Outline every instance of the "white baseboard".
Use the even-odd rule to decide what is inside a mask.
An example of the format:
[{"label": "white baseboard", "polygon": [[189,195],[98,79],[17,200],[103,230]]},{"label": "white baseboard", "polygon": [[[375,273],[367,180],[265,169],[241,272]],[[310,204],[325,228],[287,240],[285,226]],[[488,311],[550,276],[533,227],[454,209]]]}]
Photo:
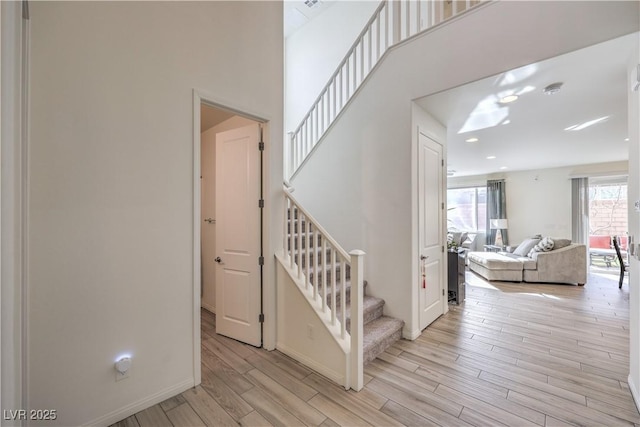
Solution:
[{"label": "white baseboard", "polygon": [[636,386],[632,380],[631,375],[629,375],[628,378],[628,383],[636,408],[640,410],[640,394],[639,394]]},{"label": "white baseboard", "polygon": [[402,337],[405,339],[410,340],[412,341],[416,339],[420,336],[422,332],[421,330],[417,330],[411,331],[405,328],[403,328],[402,333]]},{"label": "white baseboard", "polygon": [[134,414],[140,411],[150,407],[194,387],[194,378],[189,378],[181,382],[136,402],[132,403],[91,421],[83,424],[86,426],[109,426]]},{"label": "white baseboard", "polygon": [[277,350],[302,363],[311,369],[317,372],[343,387],[345,383],[345,374],[340,373],[326,368],[326,367],[304,355],[280,343],[276,343],[276,348]]}]

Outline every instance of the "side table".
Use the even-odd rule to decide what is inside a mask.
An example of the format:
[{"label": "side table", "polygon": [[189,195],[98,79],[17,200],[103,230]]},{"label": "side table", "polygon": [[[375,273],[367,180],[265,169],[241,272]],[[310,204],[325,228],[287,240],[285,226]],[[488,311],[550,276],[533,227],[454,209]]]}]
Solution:
[{"label": "side table", "polygon": [[448,253],[448,302],[459,304],[464,301],[465,297],[465,257],[464,253],[453,252],[449,251]]}]

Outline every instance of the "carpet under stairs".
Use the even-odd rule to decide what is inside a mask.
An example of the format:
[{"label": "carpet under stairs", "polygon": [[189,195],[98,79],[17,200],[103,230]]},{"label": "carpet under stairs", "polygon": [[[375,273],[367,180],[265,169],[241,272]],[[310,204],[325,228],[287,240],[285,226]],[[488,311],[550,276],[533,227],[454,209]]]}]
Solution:
[{"label": "carpet under stairs", "polygon": [[[367,295],[366,291],[368,284],[365,280],[364,285],[363,308],[363,359],[365,364],[369,363],[382,353],[395,342],[401,338],[404,321],[383,315],[385,300]],[[330,250],[323,254],[321,238],[314,240],[312,234],[308,240],[306,234],[301,235],[301,243],[299,246],[297,233],[298,228],[306,232],[307,226],[303,220],[300,227],[297,221],[289,222],[288,232],[294,229],[294,255],[297,256],[298,246],[302,248],[302,260],[303,268],[306,268],[307,259],[307,252],[309,253],[310,277],[311,282],[321,281],[323,275],[327,275],[327,283],[331,283]],[[345,272],[346,282],[345,280],[346,310],[347,315],[346,327],[349,332],[351,323],[350,314],[350,293],[351,289],[350,274],[350,268],[348,264]],[[338,266],[336,276],[336,309],[341,311],[341,272]],[[331,308],[331,294],[329,289],[325,296],[328,304]],[[326,259],[327,269],[322,268],[323,258]]]}]

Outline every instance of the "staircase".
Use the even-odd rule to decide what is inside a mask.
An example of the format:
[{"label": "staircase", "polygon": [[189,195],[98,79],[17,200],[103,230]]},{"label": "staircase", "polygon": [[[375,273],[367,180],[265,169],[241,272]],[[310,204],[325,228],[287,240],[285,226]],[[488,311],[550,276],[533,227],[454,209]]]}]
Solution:
[{"label": "staircase", "polygon": [[[363,365],[374,359],[401,337],[404,322],[383,315],[385,301],[365,294],[368,285],[363,279],[364,251],[356,250],[347,253],[293,196],[289,188],[284,188],[283,247],[276,255],[278,262],[276,278],[278,311],[277,348],[348,389],[362,390],[363,384]],[[289,134],[284,150],[284,181],[286,187],[307,160],[389,50],[423,32],[476,7],[482,0],[443,1],[439,0],[383,0],[297,128]]]},{"label": "staircase", "polygon": [[[336,313],[344,313],[345,330],[351,333],[351,269],[349,264],[341,264],[332,259],[332,249],[323,245],[322,236],[313,232],[313,226],[308,224],[305,217],[298,218],[298,210],[294,207],[288,210],[287,220],[287,247],[294,258],[301,260],[300,266],[301,270],[306,272],[310,285],[318,289],[319,297],[323,299],[328,309]],[[401,338],[404,321],[383,315],[384,300],[365,294],[368,283],[364,280],[363,287],[363,308],[362,312],[363,336],[363,365],[373,360],[395,342]],[[333,276],[335,276],[335,290],[326,284],[334,283]],[[344,299],[346,305],[341,305]]]}]

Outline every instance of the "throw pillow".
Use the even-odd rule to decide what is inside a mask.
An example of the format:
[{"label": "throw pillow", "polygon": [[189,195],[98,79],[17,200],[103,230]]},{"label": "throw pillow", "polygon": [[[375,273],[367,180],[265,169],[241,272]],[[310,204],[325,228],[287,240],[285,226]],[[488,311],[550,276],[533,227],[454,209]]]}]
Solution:
[{"label": "throw pillow", "polygon": [[571,240],[569,239],[561,239],[553,238],[551,239],[555,242],[554,243],[553,249],[560,249],[568,246],[571,245]]},{"label": "throw pillow", "polygon": [[521,256],[526,256],[535,245],[540,242],[540,239],[536,238],[530,238],[524,240],[513,252],[513,254]]},{"label": "throw pillow", "polygon": [[549,237],[545,237],[531,249],[527,256],[531,258],[533,254],[537,252],[547,252],[551,251],[554,247],[554,241]]}]

